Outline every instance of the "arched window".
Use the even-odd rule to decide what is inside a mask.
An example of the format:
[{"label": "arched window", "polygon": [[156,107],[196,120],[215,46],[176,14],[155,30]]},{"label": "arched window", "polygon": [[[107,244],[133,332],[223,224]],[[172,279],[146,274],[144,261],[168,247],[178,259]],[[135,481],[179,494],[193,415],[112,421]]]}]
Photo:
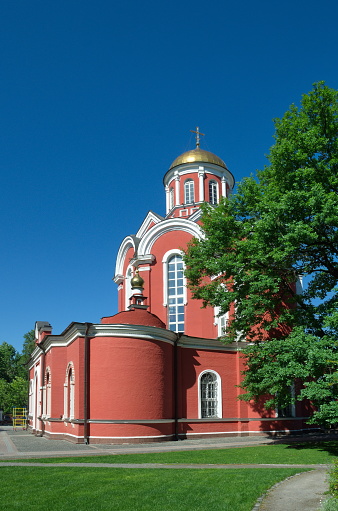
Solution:
[{"label": "arched window", "polygon": [[172,186],[169,191],[169,210],[171,210],[174,206],[174,189]]},{"label": "arched window", "polygon": [[186,204],[190,204],[194,203],[194,183],[192,179],[189,179],[185,181],[184,186],[184,203]]},{"label": "arched window", "polygon": [[32,379],[30,379],[29,386],[29,415],[33,415],[33,409],[34,391],[34,380]]},{"label": "arched window", "polygon": [[125,308],[127,311],[129,304],[130,306],[130,298],[132,293],[131,290],[131,286],[132,270],[131,266],[129,266],[126,273],[124,288],[125,288]]},{"label": "arched window", "polygon": [[64,418],[74,419],[75,403],[75,376],[73,364],[74,363],[70,362],[67,367],[66,376],[64,387]]},{"label": "arched window", "polygon": [[200,418],[221,418],[222,416],[221,385],[221,381],[219,376],[216,372],[209,370],[201,373],[199,380],[199,414]]},{"label": "arched window", "polygon": [[50,417],[51,415],[51,376],[50,369],[49,366],[46,370],[45,377],[45,390],[44,399],[44,413],[45,417]]},{"label": "arched window", "polygon": [[183,267],[183,260],[181,255],[175,254],[168,259],[167,266],[167,293],[168,315],[168,328],[173,331],[178,332],[184,332],[184,303],[185,293]]},{"label": "arched window", "polygon": [[210,180],[209,183],[209,203],[213,205],[219,204],[218,203],[218,186],[216,181],[212,180]]},{"label": "arched window", "polygon": [[218,337],[224,336],[226,333],[228,323],[229,319],[229,312],[223,313],[225,314],[220,314],[220,309],[219,307],[215,307],[215,323],[213,324],[217,325],[218,333]]}]

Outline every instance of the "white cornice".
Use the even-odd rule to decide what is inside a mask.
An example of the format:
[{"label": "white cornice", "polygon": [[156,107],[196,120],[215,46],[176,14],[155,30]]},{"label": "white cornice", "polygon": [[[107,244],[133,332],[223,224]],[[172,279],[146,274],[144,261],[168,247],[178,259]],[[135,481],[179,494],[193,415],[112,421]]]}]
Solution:
[{"label": "white cornice", "polygon": [[167,187],[178,174],[179,176],[198,172],[202,166],[206,174],[210,174],[221,178],[224,175],[231,189],[234,187],[235,181],[233,176],[231,172],[226,168],[221,167],[218,165],[210,163],[195,162],[191,163],[187,163],[171,169],[165,174],[163,181],[164,185]]},{"label": "white cornice", "polygon": [[130,265],[135,266],[135,267],[140,265],[143,264],[147,264],[151,265],[155,260],[156,259],[155,255],[151,254],[145,254],[132,258],[130,261]]},{"label": "white cornice", "polygon": [[[109,337],[116,337],[133,338],[141,340],[160,341],[174,344],[177,338],[177,333],[157,327],[140,325],[124,324],[92,324],[87,333],[90,338]],[[43,342],[43,348],[46,353],[53,347],[65,347],[69,345],[78,338],[86,336],[87,325],[84,323],[74,323],[67,328],[63,334],[59,335],[52,335],[46,336]],[[41,349],[39,354],[41,354]]]},{"label": "white cornice", "polygon": [[193,337],[182,335],[179,339],[178,343],[177,343],[179,347],[185,348],[189,348],[202,349],[214,351],[222,351],[235,352],[239,351],[239,347],[237,343],[228,344],[226,345],[218,339],[213,339]]},{"label": "white cornice", "polygon": [[141,225],[137,233],[136,232],[136,237],[141,238],[142,238],[147,231],[150,227],[152,223],[156,224],[162,221],[163,219],[164,218],[151,211],[150,210]]}]

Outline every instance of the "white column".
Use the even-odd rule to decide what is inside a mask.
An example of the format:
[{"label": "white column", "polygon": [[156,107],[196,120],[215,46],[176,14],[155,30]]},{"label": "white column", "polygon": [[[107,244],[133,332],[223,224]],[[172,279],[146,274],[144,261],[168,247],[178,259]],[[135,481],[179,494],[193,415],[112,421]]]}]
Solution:
[{"label": "white column", "polygon": [[169,186],[167,185],[165,186],[166,200],[166,214],[168,214],[169,210]]},{"label": "white column", "polygon": [[228,196],[226,194],[226,179],[223,175],[221,179],[221,184],[222,190],[221,192],[223,197],[224,197]]},{"label": "white column", "polygon": [[204,202],[205,198],[204,187],[204,176],[205,174],[204,167],[199,167],[198,173],[199,181],[199,200],[200,202]]},{"label": "white column", "polygon": [[175,177],[175,205],[178,206],[179,206],[180,202],[180,178],[178,174]]}]

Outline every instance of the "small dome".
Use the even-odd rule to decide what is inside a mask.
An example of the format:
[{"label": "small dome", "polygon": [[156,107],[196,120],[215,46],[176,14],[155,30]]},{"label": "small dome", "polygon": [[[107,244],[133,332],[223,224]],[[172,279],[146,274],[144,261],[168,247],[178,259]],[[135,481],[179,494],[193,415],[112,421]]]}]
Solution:
[{"label": "small dome", "polygon": [[187,163],[197,162],[210,163],[215,164],[224,168],[227,169],[226,164],[217,156],[209,151],[203,150],[198,147],[194,149],[186,152],[177,157],[170,166],[169,170],[179,165]]},{"label": "small dome", "polygon": [[144,279],[139,275],[139,271],[137,269],[135,275],[131,280],[131,287],[132,289],[139,288],[143,289]]},{"label": "small dome", "polygon": [[105,317],[101,318],[101,324],[131,324],[136,325],[151,326],[165,329],[166,327],[164,323],[155,315],[143,309],[131,309],[131,310],[120,312],[113,316],[109,317]]}]

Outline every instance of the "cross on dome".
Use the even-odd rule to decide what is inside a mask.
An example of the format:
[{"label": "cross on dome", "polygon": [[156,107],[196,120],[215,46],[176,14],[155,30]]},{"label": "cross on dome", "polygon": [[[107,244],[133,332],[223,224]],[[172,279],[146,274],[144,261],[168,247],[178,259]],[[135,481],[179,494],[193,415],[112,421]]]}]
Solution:
[{"label": "cross on dome", "polygon": [[200,132],[199,131],[199,127],[196,127],[196,130],[190,130],[191,132],[196,134],[196,147],[197,149],[200,145],[200,135],[204,136],[206,135]]}]

